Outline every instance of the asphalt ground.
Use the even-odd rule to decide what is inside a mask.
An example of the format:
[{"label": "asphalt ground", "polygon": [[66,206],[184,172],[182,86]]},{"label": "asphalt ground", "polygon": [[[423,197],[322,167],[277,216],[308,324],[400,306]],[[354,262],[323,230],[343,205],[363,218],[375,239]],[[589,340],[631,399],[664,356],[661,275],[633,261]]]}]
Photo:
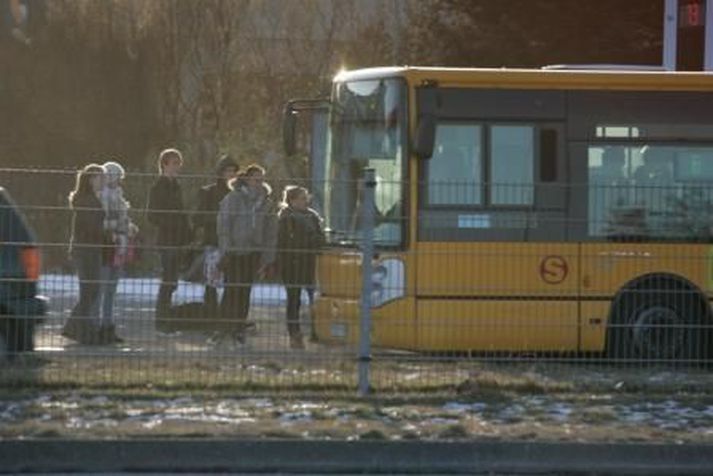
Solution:
[{"label": "asphalt ground", "polygon": [[705,445],[535,443],[511,442],[391,442],[215,440],[178,440],[85,441],[77,440],[10,441],[0,442],[0,473],[146,473],[323,474],[555,474],[597,475],[621,474],[634,475],[710,475],[713,471],[713,446]]}]

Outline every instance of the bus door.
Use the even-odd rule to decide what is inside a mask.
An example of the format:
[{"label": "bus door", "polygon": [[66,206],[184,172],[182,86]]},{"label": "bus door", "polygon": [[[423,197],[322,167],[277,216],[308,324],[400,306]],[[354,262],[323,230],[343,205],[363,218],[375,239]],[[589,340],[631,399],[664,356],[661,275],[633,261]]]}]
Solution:
[{"label": "bus door", "polygon": [[555,91],[521,91],[466,89],[432,90],[421,93],[420,104],[428,104],[428,94],[439,94],[435,147],[431,158],[420,162],[419,207],[417,233],[417,335],[419,348],[429,350],[497,351],[564,351],[577,349],[578,340],[578,244],[567,242],[568,207],[567,172],[564,150],[563,93]]}]

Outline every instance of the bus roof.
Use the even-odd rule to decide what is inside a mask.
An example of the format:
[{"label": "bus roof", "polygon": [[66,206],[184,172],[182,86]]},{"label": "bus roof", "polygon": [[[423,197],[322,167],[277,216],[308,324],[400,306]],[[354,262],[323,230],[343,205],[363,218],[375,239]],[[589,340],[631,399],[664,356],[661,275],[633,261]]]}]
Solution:
[{"label": "bus roof", "polygon": [[542,89],[600,89],[643,90],[713,90],[713,74],[704,72],[654,71],[607,69],[539,69],[473,68],[419,67],[402,66],[404,67],[381,67],[339,72],[333,80],[337,81],[364,80],[382,78],[404,78],[411,84],[417,85],[426,82],[435,82],[446,87],[464,86],[468,87]]}]

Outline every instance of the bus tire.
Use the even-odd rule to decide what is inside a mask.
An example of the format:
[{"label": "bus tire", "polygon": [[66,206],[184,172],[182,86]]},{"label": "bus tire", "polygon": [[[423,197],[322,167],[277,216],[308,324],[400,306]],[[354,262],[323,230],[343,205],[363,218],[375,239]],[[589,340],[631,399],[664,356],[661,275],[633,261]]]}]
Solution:
[{"label": "bus tire", "polygon": [[703,331],[701,325],[706,317],[699,305],[700,298],[695,291],[678,286],[676,290],[628,289],[622,292],[614,309],[611,324],[608,329],[607,348],[608,356],[615,359],[634,359],[638,361],[678,361],[707,358],[705,345],[707,332]]}]

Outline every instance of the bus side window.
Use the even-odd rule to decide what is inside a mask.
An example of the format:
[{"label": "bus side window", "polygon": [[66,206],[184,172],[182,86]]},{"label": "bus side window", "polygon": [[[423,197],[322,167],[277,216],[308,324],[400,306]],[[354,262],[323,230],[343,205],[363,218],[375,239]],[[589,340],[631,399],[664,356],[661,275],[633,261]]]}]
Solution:
[{"label": "bus side window", "polygon": [[436,138],[433,156],[427,163],[427,204],[439,206],[466,206],[482,204],[482,126],[476,124],[458,123],[440,123],[437,127]]},{"label": "bus side window", "polygon": [[534,201],[535,164],[536,156],[536,127],[532,125],[508,124],[495,124],[489,127],[490,145],[490,155],[489,159],[490,173],[490,199],[489,206],[514,206],[527,207],[533,205]]}]

